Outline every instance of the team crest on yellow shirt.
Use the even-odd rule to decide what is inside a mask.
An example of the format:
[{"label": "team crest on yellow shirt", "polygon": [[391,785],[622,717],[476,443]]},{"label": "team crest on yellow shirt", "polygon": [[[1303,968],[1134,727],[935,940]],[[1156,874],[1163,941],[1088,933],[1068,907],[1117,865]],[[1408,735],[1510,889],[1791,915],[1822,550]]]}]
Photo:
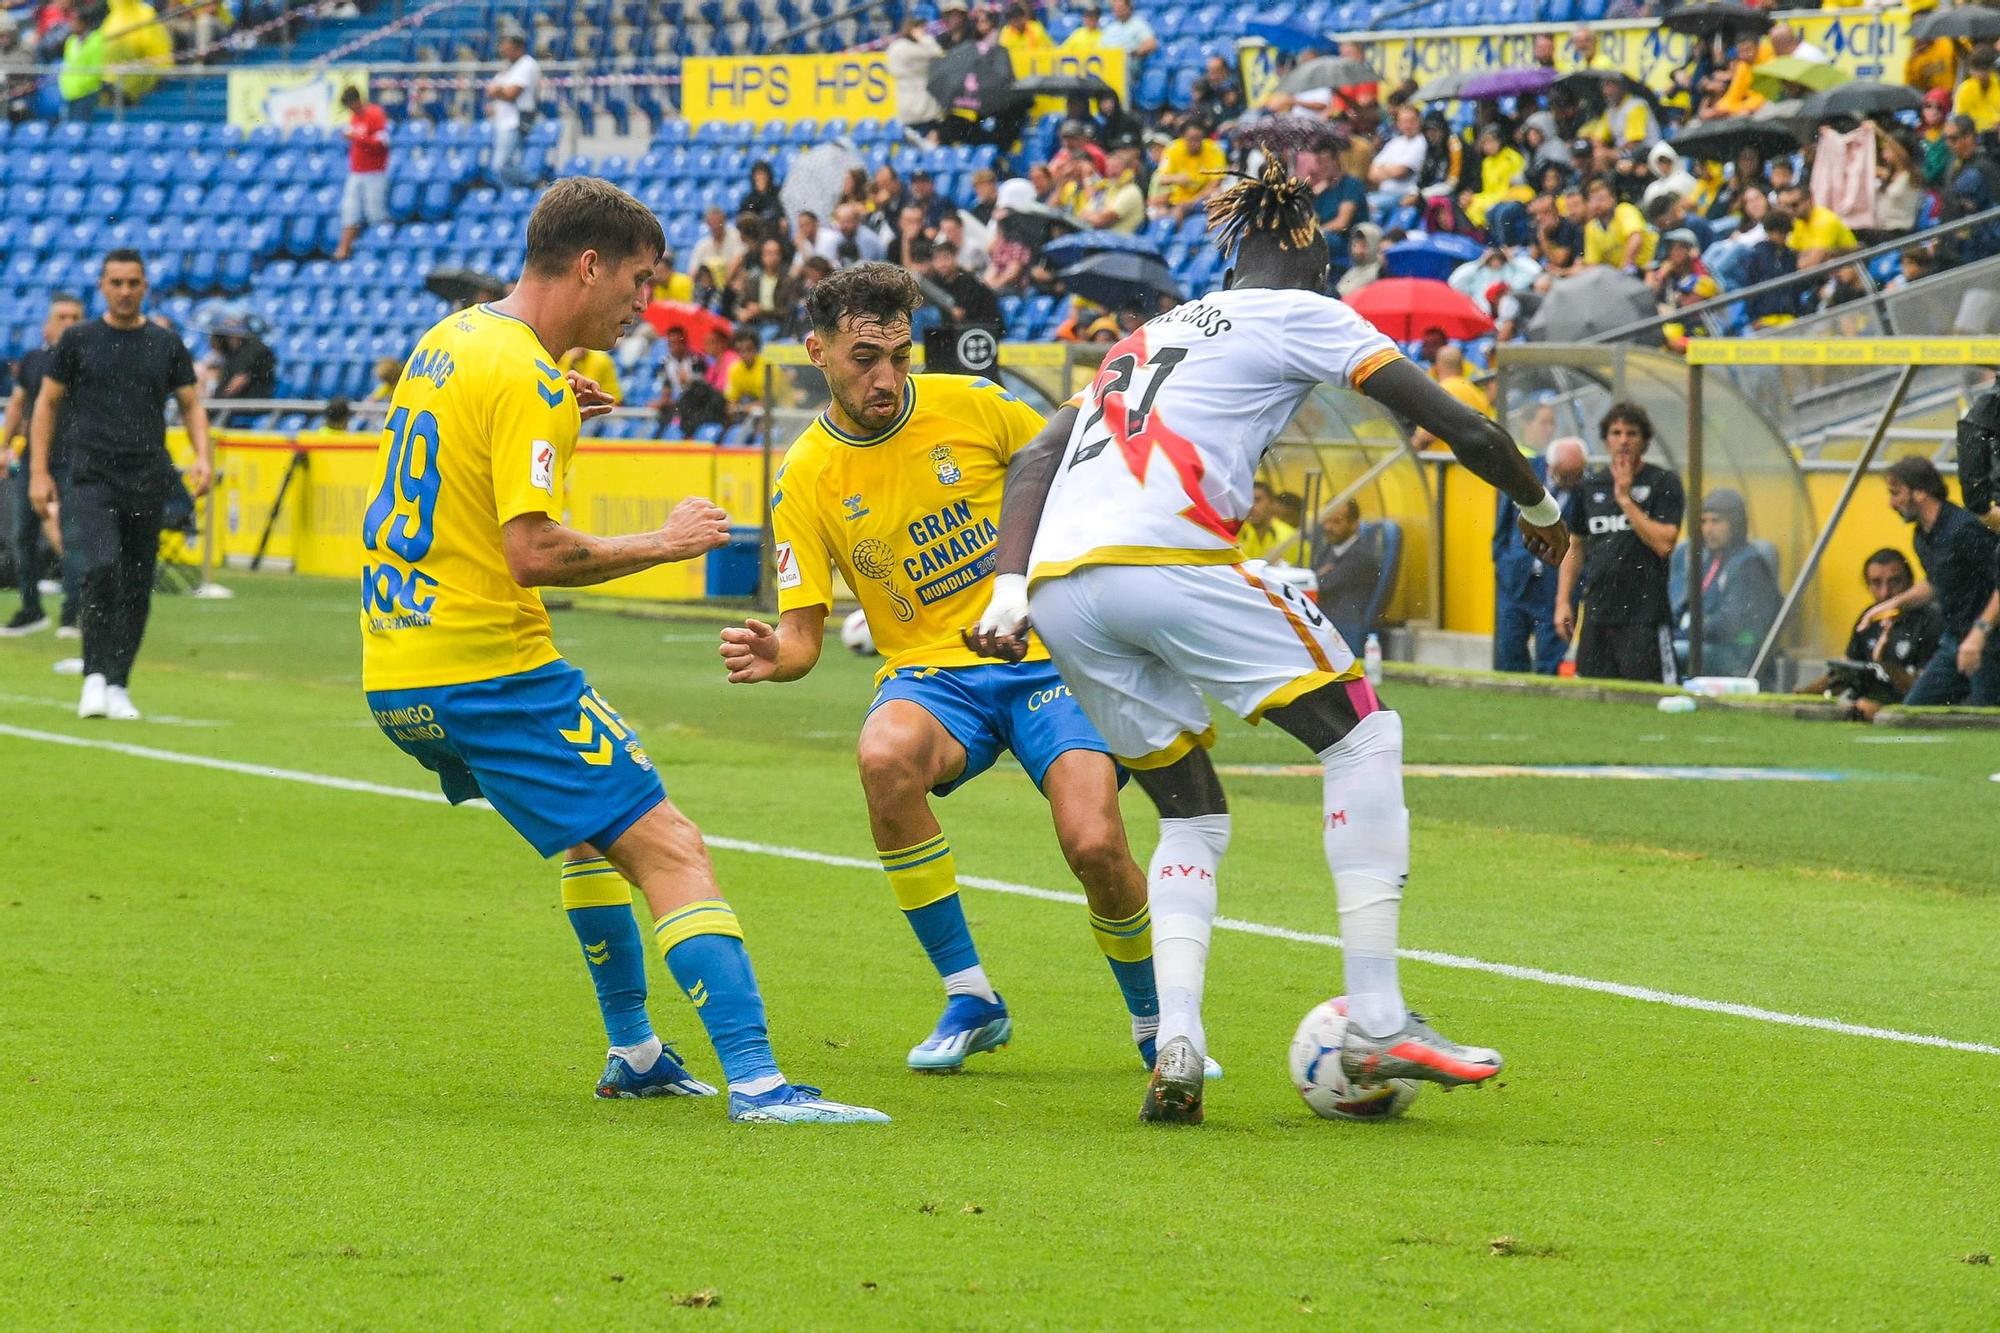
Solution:
[{"label": "team crest on yellow shirt", "polygon": [[948,485],[956,485],[962,478],[962,473],[955,460],[950,446],[941,445],[932,449],[929,454],[935,472],[941,484]]}]

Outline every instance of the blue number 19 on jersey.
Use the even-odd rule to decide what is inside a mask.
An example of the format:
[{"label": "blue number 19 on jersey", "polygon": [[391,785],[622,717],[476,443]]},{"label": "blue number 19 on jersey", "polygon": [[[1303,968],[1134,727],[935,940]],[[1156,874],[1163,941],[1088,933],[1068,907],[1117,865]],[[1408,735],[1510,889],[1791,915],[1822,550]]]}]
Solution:
[{"label": "blue number 19 on jersey", "polygon": [[[384,426],[392,437],[383,481],[364,516],[363,543],[368,550],[379,550],[378,541],[406,562],[414,564],[427,554],[433,542],[433,523],[440,486],[437,464],[439,445],[437,421],[428,410],[412,415],[407,407],[398,407]],[[405,506],[414,506],[414,522],[409,512],[397,512]]]}]

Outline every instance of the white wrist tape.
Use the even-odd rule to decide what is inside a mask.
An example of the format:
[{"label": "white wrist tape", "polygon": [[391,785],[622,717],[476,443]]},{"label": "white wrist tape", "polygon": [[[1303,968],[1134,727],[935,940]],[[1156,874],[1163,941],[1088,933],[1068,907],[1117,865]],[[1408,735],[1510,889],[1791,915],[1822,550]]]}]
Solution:
[{"label": "white wrist tape", "polygon": [[1535,505],[1521,509],[1521,516],[1527,523],[1539,527],[1549,527],[1557,523],[1561,517],[1561,509],[1553,495],[1545,490],[1541,501]]}]

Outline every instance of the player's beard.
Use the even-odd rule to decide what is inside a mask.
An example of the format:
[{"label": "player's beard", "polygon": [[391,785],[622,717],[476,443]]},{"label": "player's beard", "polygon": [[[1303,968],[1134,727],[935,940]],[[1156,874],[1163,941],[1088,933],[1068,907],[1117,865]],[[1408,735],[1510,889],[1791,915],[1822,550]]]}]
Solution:
[{"label": "player's beard", "polygon": [[865,433],[874,434],[886,428],[894,419],[895,413],[901,402],[900,397],[885,403],[879,414],[861,409],[867,405],[868,399],[857,404],[846,394],[837,390],[833,392],[845,414],[864,429]]}]

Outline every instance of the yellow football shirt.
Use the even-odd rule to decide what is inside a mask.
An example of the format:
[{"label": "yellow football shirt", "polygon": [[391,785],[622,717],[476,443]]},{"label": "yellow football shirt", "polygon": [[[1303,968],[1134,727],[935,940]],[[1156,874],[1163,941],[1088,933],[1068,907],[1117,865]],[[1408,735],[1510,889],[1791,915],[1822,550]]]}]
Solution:
[{"label": "yellow football shirt", "polygon": [[540,594],[515,582],[504,558],[500,528],[525,513],[562,517],[567,473],[580,426],[578,406],[552,355],[526,324],[481,304],[447,317],[422,337],[392,395],[362,520],[363,687],[373,691],[469,683],[532,670],[558,658]]},{"label": "yellow football shirt", "polygon": [[[867,441],[844,433],[822,413],[787,451],[771,502],[780,611],[833,604],[832,571],[837,567],[859,599],[888,672],[904,666],[953,667],[987,663],[964,646],[959,634],[985,609],[981,590],[992,571],[1007,463],[1045,424],[1039,413],[991,381],[964,376],[925,374],[910,376],[902,412],[885,432]],[[1028,661],[1047,657],[1038,641],[1032,641]]]},{"label": "yellow football shirt", "polygon": [[1228,169],[1228,158],[1221,146],[1211,139],[1205,139],[1199,150],[1189,152],[1183,139],[1177,138],[1165,147],[1156,176],[1187,176],[1186,182],[1161,186],[1159,193],[1167,205],[1176,206],[1192,201],[1213,183],[1209,178]]},{"label": "yellow football shirt", "polygon": [[1624,263],[1626,246],[1636,232],[1644,237],[1636,257],[1636,265],[1642,269],[1651,267],[1659,238],[1646,223],[1638,208],[1629,203],[1621,202],[1616,205],[1608,226],[1593,219],[1586,224],[1584,264],[1589,265],[1607,264],[1621,267]]},{"label": "yellow football shirt", "polygon": [[1953,98],[1953,112],[1971,117],[1978,133],[1985,133],[2000,125],[2000,78],[1989,84],[1983,83],[1976,77],[1966,79],[1958,85]]}]

